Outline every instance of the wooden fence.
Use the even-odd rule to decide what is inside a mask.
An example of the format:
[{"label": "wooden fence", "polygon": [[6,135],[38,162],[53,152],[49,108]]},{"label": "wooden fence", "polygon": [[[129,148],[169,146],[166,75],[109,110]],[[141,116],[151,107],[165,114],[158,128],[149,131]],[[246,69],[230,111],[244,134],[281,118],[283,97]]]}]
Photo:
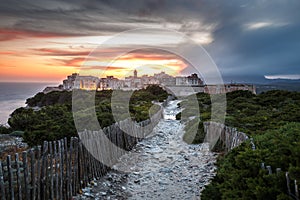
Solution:
[{"label": "wooden fence", "polygon": [[[204,127],[204,131],[206,135],[205,142],[209,142],[211,146],[209,147],[212,148],[216,144],[218,140],[220,140],[224,149],[225,153],[227,153],[234,148],[238,146],[243,142],[249,139],[249,138],[245,133],[241,132],[240,132],[235,128],[230,127],[226,126],[223,124],[211,121],[203,123]],[[288,194],[292,199],[299,200],[300,198],[298,185],[297,180],[291,180],[288,172],[285,172],[286,183],[287,187]],[[272,174],[272,167],[268,165],[269,166],[265,166],[265,163],[261,163],[261,168],[267,171],[269,175]],[[256,146],[254,143],[253,138],[250,138],[250,142],[252,150],[256,150]],[[279,173],[281,172],[281,168],[276,168],[276,172]]]},{"label": "wooden fence", "polygon": [[237,131],[237,129],[235,128],[230,127],[226,126],[223,124],[211,121],[209,121],[203,123],[204,127],[204,131],[206,135],[205,140],[206,143],[207,141],[210,145],[210,150],[211,148],[212,150],[217,143],[219,139],[222,142],[223,146],[225,152],[228,152],[234,148],[238,146],[243,142],[249,139],[247,135],[245,133]]},{"label": "wooden fence", "polygon": [[[0,200],[13,199],[28,199],[39,200],[52,199],[61,200],[70,199],[91,181],[99,178],[105,174],[111,168],[99,160],[95,158],[87,148],[83,141],[75,137],[69,139],[65,138],[57,141],[45,141],[43,146],[38,146],[22,153],[23,154],[8,155],[6,160],[0,161]],[[134,134],[127,134],[119,127],[123,124],[127,121],[114,124],[102,130],[108,139],[122,149],[129,150],[141,139],[133,137],[139,135],[141,130],[143,131],[142,135],[145,136],[151,132],[154,127],[161,119],[163,110],[161,109],[151,117],[151,121],[147,120],[136,124],[130,129]],[[115,161],[122,154],[114,153],[111,149],[107,149],[104,153],[109,154],[110,158]],[[94,137],[92,141],[97,141]],[[144,127],[148,127],[145,129],[140,129]],[[94,132],[92,133],[98,135]]]},{"label": "wooden fence", "polygon": [[[282,172],[281,168],[276,168],[276,174],[283,173],[285,174],[285,178],[286,182],[287,193],[291,198],[292,199],[299,200],[300,198],[299,194],[299,190],[298,183],[296,179],[291,179],[289,173],[290,172]],[[265,166],[265,163],[261,163],[261,168],[267,172],[268,172],[268,175],[270,175],[274,172],[272,172],[272,167],[269,165]]]}]

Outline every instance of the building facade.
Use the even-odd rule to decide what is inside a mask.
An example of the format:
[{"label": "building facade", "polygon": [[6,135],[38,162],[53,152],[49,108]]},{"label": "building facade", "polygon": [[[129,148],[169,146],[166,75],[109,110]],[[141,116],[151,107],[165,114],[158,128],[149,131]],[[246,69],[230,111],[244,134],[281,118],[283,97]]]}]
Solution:
[{"label": "building facade", "polygon": [[196,73],[194,73],[189,76],[185,77],[179,76],[175,77],[175,85],[178,86],[201,86],[203,85],[203,81],[200,79]]},{"label": "building facade", "polygon": [[77,73],[73,73],[73,74],[67,77],[67,79],[63,80],[63,89],[66,90],[80,89],[87,90],[97,90],[97,89],[99,86],[99,78],[92,76],[81,76]]},{"label": "building facade", "polygon": [[66,90],[78,89],[91,90],[98,90],[96,89],[105,90],[117,90],[115,89],[124,90],[135,90],[144,88],[150,85],[160,85],[166,88],[168,87],[180,94],[185,90],[186,93],[187,89],[183,89],[189,87],[193,88],[194,93],[202,92],[210,94],[221,94],[239,90],[246,90],[256,94],[256,89],[254,85],[246,84],[233,84],[217,85],[219,84],[211,85],[204,85],[202,79],[195,73],[188,76],[180,76],[174,77],[169,75],[164,72],[157,73],[152,76],[146,75],[139,77],[138,73],[135,69],[132,76],[125,77],[125,79],[121,80],[112,76],[108,76],[104,78],[99,79],[98,77],[90,76],[80,76],[77,72],[70,75],[63,81],[63,85],[59,87],[46,88],[44,92]]}]

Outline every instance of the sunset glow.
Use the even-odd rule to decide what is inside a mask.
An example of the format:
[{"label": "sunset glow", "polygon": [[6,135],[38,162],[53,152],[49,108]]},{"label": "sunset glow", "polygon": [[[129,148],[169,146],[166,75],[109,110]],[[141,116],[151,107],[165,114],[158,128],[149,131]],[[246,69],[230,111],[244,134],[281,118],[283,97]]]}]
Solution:
[{"label": "sunset glow", "polygon": [[[216,64],[222,75],[223,79],[228,81],[237,80],[249,82],[255,80],[260,81],[265,80],[265,75],[272,74],[299,74],[299,46],[297,42],[299,38],[298,2],[291,3],[288,7],[283,1],[255,1],[252,5],[241,2],[228,5],[224,2],[217,3],[213,1],[202,2],[194,1],[187,3],[151,1],[140,1],[131,4],[126,1],[89,1],[85,2],[71,1],[31,1],[25,0],[20,2],[10,1],[0,6],[0,81],[4,82],[27,81],[60,82],[69,74],[76,72],[82,72],[81,65],[85,67],[84,73],[92,72],[103,75],[103,70],[119,78],[138,66],[140,74],[164,71],[173,75],[185,75],[195,72],[185,61],[169,52],[158,51],[167,47],[176,49],[199,58],[200,52],[193,53],[193,49],[185,49],[190,41],[195,44],[201,45]],[[196,67],[202,67],[200,71],[208,68],[206,63],[199,62]],[[123,38],[118,38],[119,34],[135,31]],[[156,51],[144,51],[143,48],[157,47]],[[91,52],[97,50],[101,49],[98,56]],[[179,34],[169,34],[171,30]],[[131,52],[134,48],[138,51]]]},{"label": "sunset glow", "polygon": [[118,48],[119,47],[107,48],[99,52],[100,58],[97,56],[88,56],[92,51],[95,55],[95,49],[101,41],[108,37],[84,37],[57,36],[50,34],[44,34],[28,32],[1,30],[0,35],[1,40],[0,44],[3,51],[0,52],[0,66],[1,70],[0,75],[1,81],[34,81],[59,82],[67,75],[74,72],[81,72],[80,68],[89,71],[94,74],[112,75],[121,78],[130,73],[136,68],[139,68],[140,75],[157,73],[163,71],[175,76],[182,68],[186,67],[184,61],[172,54],[164,52],[139,52],[138,49],[135,53],[130,52],[118,58],[114,58],[114,53],[121,50],[124,51],[124,47]]}]

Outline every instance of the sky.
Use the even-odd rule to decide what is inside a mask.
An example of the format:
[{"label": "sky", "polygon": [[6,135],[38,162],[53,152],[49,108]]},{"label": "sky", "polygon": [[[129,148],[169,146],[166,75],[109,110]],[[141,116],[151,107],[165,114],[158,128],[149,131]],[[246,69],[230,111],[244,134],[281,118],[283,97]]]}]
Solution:
[{"label": "sky", "polygon": [[[168,47],[183,49],[187,41],[171,35],[163,30],[171,30],[183,35],[198,45],[202,46],[216,65],[222,76],[226,80],[253,82],[268,79],[282,78],[287,79],[300,79],[300,0],[194,0],[187,1],[179,0],[117,0],[89,0],[85,1],[73,0],[66,1],[60,0],[11,0],[7,1],[1,0],[0,9],[0,81],[59,82],[72,72],[80,72],[83,66],[92,72],[96,70],[105,71],[102,75],[113,75],[120,78],[125,74],[129,74],[137,67],[140,74],[153,73],[160,71],[165,71],[172,75],[179,75],[193,71],[188,69],[192,64],[181,56],[164,50]],[[122,38],[121,42],[114,39],[125,31],[131,31],[130,38]],[[136,32],[132,31],[140,28],[157,29],[153,32]]]}]

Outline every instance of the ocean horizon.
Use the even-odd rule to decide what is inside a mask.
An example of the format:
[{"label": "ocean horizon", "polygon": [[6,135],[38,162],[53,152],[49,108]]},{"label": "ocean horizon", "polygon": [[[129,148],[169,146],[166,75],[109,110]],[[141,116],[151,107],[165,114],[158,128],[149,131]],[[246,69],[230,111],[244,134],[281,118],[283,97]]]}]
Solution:
[{"label": "ocean horizon", "polygon": [[45,87],[50,86],[54,86],[58,85],[57,83],[31,82],[0,82],[0,124],[4,125],[3,124],[7,125],[7,122],[10,115],[17,108],[26,106],[25,102],[28,98],[32,97],[39,92],[42,92]]}]

